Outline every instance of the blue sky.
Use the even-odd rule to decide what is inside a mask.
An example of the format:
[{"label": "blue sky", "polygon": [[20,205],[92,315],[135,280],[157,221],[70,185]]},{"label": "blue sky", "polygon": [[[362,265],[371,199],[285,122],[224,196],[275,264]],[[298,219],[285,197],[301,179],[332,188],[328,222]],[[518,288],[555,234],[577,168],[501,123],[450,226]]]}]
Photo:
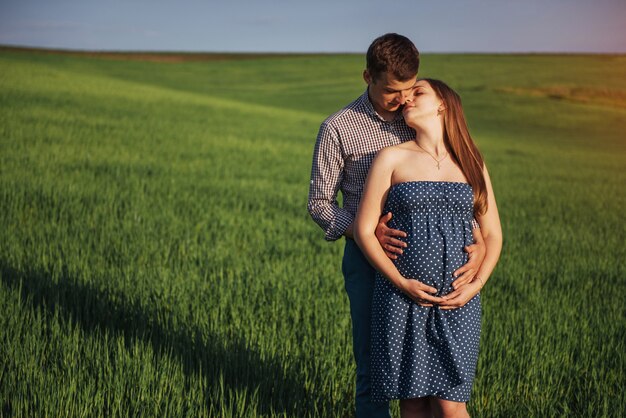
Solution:
[{"label": "blue sky", "polygon": [[396,32],[408,36],[422,52],[611,52],[626,53],[626,0],[434,0],[424,1],[392,0],[375,2],[370,0],[240,0],[218,1],[110,0],[0,0],[0,44],[70,49],[233,52],[363,52],[374,38],[386,32]]}]

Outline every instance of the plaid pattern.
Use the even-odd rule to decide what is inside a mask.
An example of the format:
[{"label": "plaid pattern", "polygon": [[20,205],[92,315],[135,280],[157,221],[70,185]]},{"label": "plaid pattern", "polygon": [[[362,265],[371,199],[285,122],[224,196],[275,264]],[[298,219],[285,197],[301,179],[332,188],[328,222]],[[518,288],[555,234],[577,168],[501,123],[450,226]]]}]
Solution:
[{"label": "plaid pattern", "polygon": [[[325,239],[331,241],[339,239],[354,220],[368,171],[377,152],[385,147],[399,144],[415,138],[415,131],[406,125],[400,113],[393,121],[386,121],[377,114],[370,101],[366,90],[364,94],[343,109],[329,117],[321,124],[314,151],[308,202],[308,210],[314,220],[325,231]],[[337,196],[340,189],[343,196],[343,207],[339,207]]]},{"label": "plaid pattern", "polygon": [[[332,241],[339,239],[354,220],[368,171],[377,152],[385,147],[399,144],[416,138],[414,130],[407,126],[399,112],[394,121],[386,121],[377,114],[370,101],[366,90],[360,97],[340,111],[330,116],[321,124],[314,151],[308,200],[308,210],[314,221],[325,231],[325,240]],[[339,206],[337,199],[339,189],[343,197],[343,207]],[[473,227],[477,229],[478,223],[473,219]]]}]

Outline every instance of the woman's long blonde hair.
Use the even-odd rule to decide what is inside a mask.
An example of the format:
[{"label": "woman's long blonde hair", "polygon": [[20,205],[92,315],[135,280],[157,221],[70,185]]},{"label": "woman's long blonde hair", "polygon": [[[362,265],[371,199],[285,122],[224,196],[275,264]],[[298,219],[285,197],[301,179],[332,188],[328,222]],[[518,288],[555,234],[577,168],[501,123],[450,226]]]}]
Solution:
[{"label": "woman's long blonde hair", "polygon": [[485,214],[488,205],[486,185],[483,172],[484,164],[483,158],[469,133],[463,110],[460,96],[441,80],[425,79],[433,89],[437,95],[443,102],[445,109],[443,113],[443,127],[444,143],[453,160],[460,168],[474,192],[474,212],[478,215]]}]

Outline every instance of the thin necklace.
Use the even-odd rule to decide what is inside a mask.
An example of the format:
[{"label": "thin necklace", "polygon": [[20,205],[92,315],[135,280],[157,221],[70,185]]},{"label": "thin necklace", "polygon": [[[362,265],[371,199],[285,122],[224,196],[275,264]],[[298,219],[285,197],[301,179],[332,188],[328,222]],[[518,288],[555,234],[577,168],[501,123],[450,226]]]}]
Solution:
[{"label": "thin necklace", "polygon": [[437,165],[437,168],[439,171],[440,167],[440,162],[444,160],[448,155],[448,152],[440,159],[439,160],[429,152],[422,147],[416,142],[415,142],[417,146],[429,155],[434,159]]}]

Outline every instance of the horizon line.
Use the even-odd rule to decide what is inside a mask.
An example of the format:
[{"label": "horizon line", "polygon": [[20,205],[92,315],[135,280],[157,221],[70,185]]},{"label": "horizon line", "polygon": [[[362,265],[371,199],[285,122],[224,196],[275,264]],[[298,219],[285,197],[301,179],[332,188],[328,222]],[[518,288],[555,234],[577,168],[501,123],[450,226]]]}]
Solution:
[{"label": "horizon line", "polygon": [[[122,49],[91,49],[56,47],[46,47],[0,43],[0,49],[7,50],[7,49],[27,51],[55,52],[62,53],[107,54],[162,54],[213,55],[300,55],[306,56],[321,55],[365,55],[365,51],[221,51],[181,50],[133,49],[124,50]],[[450,54],[459,55],[463,54],[472,55],[626,55],[626,51],[622,52],[614,52],[606,51],[602,52],[592,51],[535,51],[531,50],[525,51],[447,51],[419,50],[420,54]]]}]

